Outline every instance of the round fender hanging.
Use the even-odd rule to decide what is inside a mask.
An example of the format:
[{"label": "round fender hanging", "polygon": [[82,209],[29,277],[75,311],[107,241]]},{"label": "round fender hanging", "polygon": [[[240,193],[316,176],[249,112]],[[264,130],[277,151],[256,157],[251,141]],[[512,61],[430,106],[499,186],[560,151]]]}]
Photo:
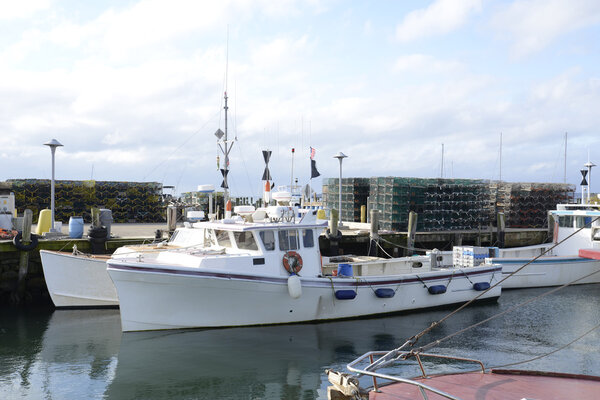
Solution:
[{"label": "round fender hanging", "polygon": [[283,265],[287,272],[291,274],[296,274],[302,269],[303,263],[301,256],[297,252],[293,251],[287,251],[283,257]]},{"label": "round fender hanging", "polygon": [[16,236],[13,239],[13,243],[16,248],[22,251],[28,251],[32,250],[37,247],[38,243],[38,239],[37,235],[33,234],[31,234],[30,243],[28,244],[24,244],[22,236],[22,232],[18,232]]}]

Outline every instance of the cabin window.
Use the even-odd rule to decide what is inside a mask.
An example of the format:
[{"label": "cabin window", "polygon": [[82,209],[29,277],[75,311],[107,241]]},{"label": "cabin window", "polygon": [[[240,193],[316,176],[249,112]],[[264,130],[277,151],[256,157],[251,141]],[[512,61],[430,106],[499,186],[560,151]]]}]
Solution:
[{"label": "cabin window", "polygon": [[245,231],[247,232],[234,232],[234,237],[237,244],[238,249],[249,250],[259,250],[253,236],[252,232]]},{"label": "cabin window", "polygon": [[279,245],[279,249],[283,251],[293,250],[297,250],[299,248],[298,231],[296,230],[278,230]]},{"label": "cabin window", "polygon": [[266,251],[271,251],[275,249],[275,239],[274,232],[272,231],[260,231],[260,233],[259,234],[264,246]]},{"label": "cabin window", "polygon": [[217,244],[220,246],[225,247],[232,247],[229,235],[229,231],[219,230],[215,230],[215,235],[217,240]]},{"label": "cabin window", "polygon": [[314,247],[314,237],[313,230],[311,229],[304,229],[306,230],[302,230],[303,242],[303,247],[306,248],[310,248]]},{"label": "cabin window", "polygon": [[559,227],[568,228],[572,228],[573,226],[573,216],[559,216]]},{"label": "cabin window", "polygon": [[590,227],[592,220],[592,218],[590,217],[579,216],[575,217],[576,227],[577,228],[579,228]]}]

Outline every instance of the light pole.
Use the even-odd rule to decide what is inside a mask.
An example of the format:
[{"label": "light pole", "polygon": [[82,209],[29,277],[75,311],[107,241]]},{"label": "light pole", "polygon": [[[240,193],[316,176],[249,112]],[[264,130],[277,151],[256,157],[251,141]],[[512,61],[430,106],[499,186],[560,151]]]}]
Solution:
[{"label": "light pole", "polygon": [[343,159],[349,157],[344,154],[344,153],[340,152],[333,157],[333,158],[337,158],[339,161],[339,200],[338,204],[339,220],[339,226],[342,226],[341,210],[342,196],[342,163]]},{"label": "light pole", "polygon": [[55,232],[54,226],[55,214],[55,152],[57,147],[64,146],[54,138],[48,142],[43,144],[50,147],[52,156],[52,166],[51,189],[51,225],[50,232]]},{"label": "light pole", "polygon": [[[589,156],[588,158],[588,162],[584,165],[587,169],[588,173],[588,177],[587,196],[587,201],[585,201],[585,205],[590,203],[591,183],[591,169],[596,166],[593,162],[589,161]],[[584,199],[582,199],[582,203],[584,203]]]}]

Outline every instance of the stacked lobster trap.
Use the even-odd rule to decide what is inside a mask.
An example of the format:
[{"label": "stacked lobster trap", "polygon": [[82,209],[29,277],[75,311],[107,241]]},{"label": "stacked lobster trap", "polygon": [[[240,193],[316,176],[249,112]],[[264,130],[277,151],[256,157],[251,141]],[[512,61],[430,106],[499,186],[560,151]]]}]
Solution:
[{"label": "stacked lobster trap", "polygon": [[[369,178],[342,178],[341,193],[341,207],[340,218],[344,221],[360,221],[361,217],[361,206],[366,206],[370,191]],[[323,178],[323,194],[322,201],[326,208],[339,210],[339,178]]]},{"label": "stacked lobster trap", "polygon": [[[417,231],[473,230],[496,226],[498,213],[505,213],[506,227],[525,228],[547,228],[547,211],[555,208],[557,204],[573,202],[575,187],[568,184],[538,183],[516,183],[468,179],[411,178],[407,177],[374,177],[370,178],[342,178],[342,219],[348,221],[360,221],[360,207],[368,204],[369,209],[379,210],[380,229],[398,231],[407,231],[409,214],[412,210],[418,214]],[[323,200],[327,208],[338,208],[339,179],[326,177],[323,181]]]},{"label": "stacked lobster trap", "polygon": [[[164,222],[166,218],[166,206],[162,196],[162,184],[153,182],[81,181],[59,180],[55,182],[55,220],[60,221],[66,221],[72,216],[82,216],[86,222],[91,222],[91,216],[90,211],[92,207],[111,209],[114,222]],[[22,213],[27,208],[33,210],[33,220],[37,220],[41,210],[50,208],[51,194],[51,181],[38,179],[12,179],[5,181],[11,186],[11,190],[15,193],[15,202],[17,206],[18,212]]]}]

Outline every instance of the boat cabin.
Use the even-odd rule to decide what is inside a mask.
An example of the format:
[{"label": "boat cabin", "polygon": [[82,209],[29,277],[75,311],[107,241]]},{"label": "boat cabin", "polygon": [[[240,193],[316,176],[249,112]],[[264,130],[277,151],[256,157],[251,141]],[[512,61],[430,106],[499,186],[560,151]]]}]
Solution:
[{"label": "boat cabin", "polygon": [[557,210],[550,211],[554,218],[554,243],[560,242],[579,230],[575,235],[564,243],[560,244],[555,250],[555,254],[578,254],[579,249],[586,248],[600,248],[600,206],[591,204],[564,204],[562,205],[557,205]]},{"label": "boat cabin", "polygon": [[[203,239],[200,245],[186,248],[185,251],[174,251],[164,252],[158,255],[157,261],[169,264],[176,264],[194,267],[228,269],[246,271],[252,266],[252,273],[285,276],[295,273],[301,276],[318,276],[321,272],[321,258],[318,239],[326,225],[326,221],[318,222],[312,214],[296,222],[273,222],[269,221],[257,222],[249,222],[241,217],[217,221],[193,223],[193,228],[176,233],[177,235],[192,236],[184,241],[198,242],[198,235],[202,235]],[[229,256],[225,264],[223,255]],[[290,266],[290,257],[294,265]]]}]

